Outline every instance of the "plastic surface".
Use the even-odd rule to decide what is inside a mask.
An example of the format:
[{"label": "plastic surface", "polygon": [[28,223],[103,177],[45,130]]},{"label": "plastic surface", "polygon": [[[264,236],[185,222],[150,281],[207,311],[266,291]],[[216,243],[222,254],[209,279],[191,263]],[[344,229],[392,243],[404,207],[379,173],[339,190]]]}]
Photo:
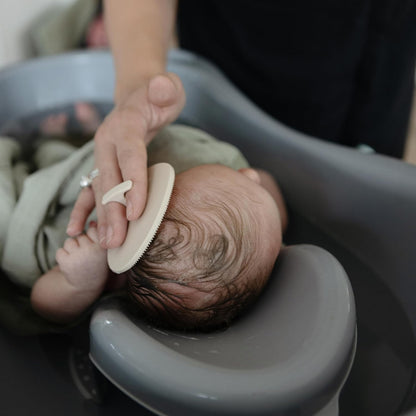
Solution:
[{"label": "plastic surface", "polygon": [[[414,303],[416,259],[413,252],[416,245],[416,167],[400,160],[377,154],[363,154],[354,149],[323,141],[298,132],[271,118],[245,98],[217,69],[204,60],[189,54],[185,54],[176,62],[172,58],[169,70],[177,72],[183,80],[187,94],[187,104],[179,120],[200,127],[217,137],[238,146],[253,166],[260,166],[274,175],[278,180],[288,204],[293,210],[291,218],[298,215],[310,222],[350,252],[357,259],[374,271],[400,301],[409,317],[415,333],[416,331],[416,301]],[[306,241],[298,236],[293,241]]]},{"label": "plastic surface", "polygon": [[[416,224],[414,217],[416,210],[416,168],[400,161],[377,155],[364,155],[353,150],[308,137],[271,119],[248,101],[214,67],[203,60],[183,51],[173,51],[169,58],[169,70],[179,74],[187,92],[187,103],[180,120],[199,127],[238,146],[254,165],[270,171],[278,178],[291,211],[287,240],[293,243],[308,241],[323,245],[340,259],[354,284],[358,302],[358,360],[356,372],[352,369],[353,382],[344,401],[344,414],[387,416],[400,413],[412,392],[415,356],[416,305],[414,301],[416,260],[413,249],[416,245]],[[132,405],[119,394],[114,401],[114,394],[101,408],[85,406],[76,394],[75,387],[65,377],[68,341],[67,337],[16,338],[2,331],[0,339],[0,362],[5,371],[1,385],[3,393],[2,408],[9,416],[24,415],[33,408],[46,414],[78,415],[149,414],[142,407]],[[89,51],[31,61],[0,71],[0,129],[11,121],[36,115],[38,120],[48,112],[71,108],[72,103],[82,100],[108,104],[113,100],[114,74],[110,53]]]},{"label": "plastic surface", "polygon": [[[253,166],[259,166],[273,173],[279,181],[289,206],[298,214],[312,222],[342,245],[377,274],[401,302],[410,318],[414,330],[416,330],[416,304],[413,298],[416,288],[414,273],[416,262],[413,249],[416,245],[416,223],[413,219],[416,205],[416,167],[395,159],[375,154],[363,154],[355,150],[316,139],[289,128],[268,116],[249,101],[212,65],[202,59],[184,51],[172,50],[169,56],[168,70],[177,73],[183,81],[187,96],[187,102],[179,121],[200,127],[217,137],[238,146]],[[103,51],[89,51],[44,58],[1,70],[0,88],[1,96],[6,98],[0,101],[0,129],[10,121],[63,107],[80,100],[111,104],[113,99],[114,79],[113,63],[110,53]]]},{"label": "plastic surface", "polygon": [[313,414],[326,404],[339,389],[348,372],[355,345],[355,309],[350,285],[343,269],[333,256],[321,249],[311,246],[292,246],[284,249],[265,293],[251,311],[225,331],[208,334],[171,332],[155,329],[132,317],[117,304],[111,303],[103,305],[95,312],[91,324],[91,358],[98,368],[111,380],[131,397],[160,414],[193,415],[278,415],[288,411],[303,414]]}]

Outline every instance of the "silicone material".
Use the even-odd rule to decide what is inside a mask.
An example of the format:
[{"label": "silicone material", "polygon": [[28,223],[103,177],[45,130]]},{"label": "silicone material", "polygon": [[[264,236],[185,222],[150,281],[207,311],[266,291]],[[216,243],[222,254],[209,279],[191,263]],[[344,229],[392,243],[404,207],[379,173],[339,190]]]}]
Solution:
[{"label": "silicone material", "polygon": [[[162,221],[167,209],[174,184],[175,174],[173,167],[167,163],[161,163],[151,166],[148,170],[148,191],[146,207],[143,213],[138,220],[129,222],[127,233],[125,240],[120,247],[108,250],[107,257],[109,266],[112,271],[119,274],[124,272],[131,268],[139,260],[146,250],[154,237]],[[102,198],[102,204],[104,205],[110,202],[116,202],[126,205],[125,193],[132,188],[132,181],[128,180],[116,186],[108,191]]]}]

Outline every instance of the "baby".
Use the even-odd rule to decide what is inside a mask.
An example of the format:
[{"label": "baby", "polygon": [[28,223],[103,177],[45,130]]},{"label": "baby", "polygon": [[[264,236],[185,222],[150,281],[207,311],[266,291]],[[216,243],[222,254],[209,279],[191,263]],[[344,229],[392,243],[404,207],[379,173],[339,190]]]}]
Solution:
[{"label": "baby", "polygon": [[37,280],[33,288],[31,297],[32,305],[37,312],[48,319],[59,322],[68,322],[76,318],[101,295],[108,283],[114,287],[125,286],[129,297],[138,311],[158,325],[181,329],[211,329],[228,323],[255,300],[265,285],[278,255],[281,245],[282,227],[286,225],[286,211],[278,189],[273,180],[267,173],[248,168],[237,171],[222,165],[201,165],[177,174],[171,200],[164,219],[151,245],[136,265],[122,275],[116,276],[108,269],[105,250],[100,247],[95,223],[91,223],[86,234],[66,240],[63,247],[56,253],[57,266]]},{"label": "baby", "polygon": [[[115,275],[108,268],[106,251],[99,246],[96,224],[93,220],[84,234],[64,240],[64,227],[77,193],[76,183],[78,174],[93,166],[93,146],[90,142],[78,150],[42,141],[38,153],[48,156],[35,158],[42,161],[35,172],[25,178],[26,187],[17,187],[18,202],[14,207],[12,202],[1,226],[9,229],[4,235],[2,266],[14,281],[31,289],[31,303],[34,310],[49,321],[68,324],[81,316],[105,291],[116,290],[126,293],[134,310],[158,325],[181,329],[211,329],[228,323],[254,301],[266,283],[280,249],[282,232],[287,222],[286,210],[277,185],[269,174],[250,168],[238,150],[195,129],[174,125],[159,134],[148,147],[149,165],[165,160],[173,165],[177,173],[171,199],[164,219],[152,243],[136,265],[121,275]],[[75,109],[79,123],[89,130],[99,123],[91,106],[77,105]],[[55,136],[63,133],[62,125],[67,122],[65,117],[55,116],[44,122],[42,128],[43,134]],[[16,183],[5,159],[7,186],[0,189],[5,198],[11,194],[8,189]],[[26,239],[16,238],[18,228],[26,233]],[[6,140],[4,151],[13,144]],[[63,152],[62,162],[55,154]],[[35,207],[43,209],[40,215]],[[11,153],[10,161],[17,157]],[[54,157],[51,163],[51,147]]]}]

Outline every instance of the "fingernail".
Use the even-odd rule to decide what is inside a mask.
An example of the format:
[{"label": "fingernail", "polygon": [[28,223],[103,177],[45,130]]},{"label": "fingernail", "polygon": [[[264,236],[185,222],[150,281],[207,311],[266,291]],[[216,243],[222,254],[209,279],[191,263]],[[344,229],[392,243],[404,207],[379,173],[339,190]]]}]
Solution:
[{"label": "fingernail", "polygon": [[133,213],[133,207],[131,202],[129,201],[127,201],[126,212],[126,216],[128,220],[131,220]]},{"label": "fingernail", "polygon": [[104,226],[100,226],[98,232],[99,237],[99,241],[100,245],[103,245],[106,239],[106,227]]},{"label": "fingernail", "polygon": [[108,226],[106,236],[106,244],[108,245],[110,243],[113,236],[113,230],[111,226]]}]

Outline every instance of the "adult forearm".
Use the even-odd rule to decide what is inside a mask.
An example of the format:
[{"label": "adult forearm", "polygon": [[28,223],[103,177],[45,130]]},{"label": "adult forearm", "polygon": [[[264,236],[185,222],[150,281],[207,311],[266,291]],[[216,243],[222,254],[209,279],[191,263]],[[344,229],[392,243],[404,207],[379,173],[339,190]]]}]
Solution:
[{"label": "adult forearm", "polygon": [[114,59],[116,76],[115,100],[117,104],[132,91],[152,76],[165,72],[166,57],[174,27],[176,18],[176,0],[104,0],[106,27]]}]

